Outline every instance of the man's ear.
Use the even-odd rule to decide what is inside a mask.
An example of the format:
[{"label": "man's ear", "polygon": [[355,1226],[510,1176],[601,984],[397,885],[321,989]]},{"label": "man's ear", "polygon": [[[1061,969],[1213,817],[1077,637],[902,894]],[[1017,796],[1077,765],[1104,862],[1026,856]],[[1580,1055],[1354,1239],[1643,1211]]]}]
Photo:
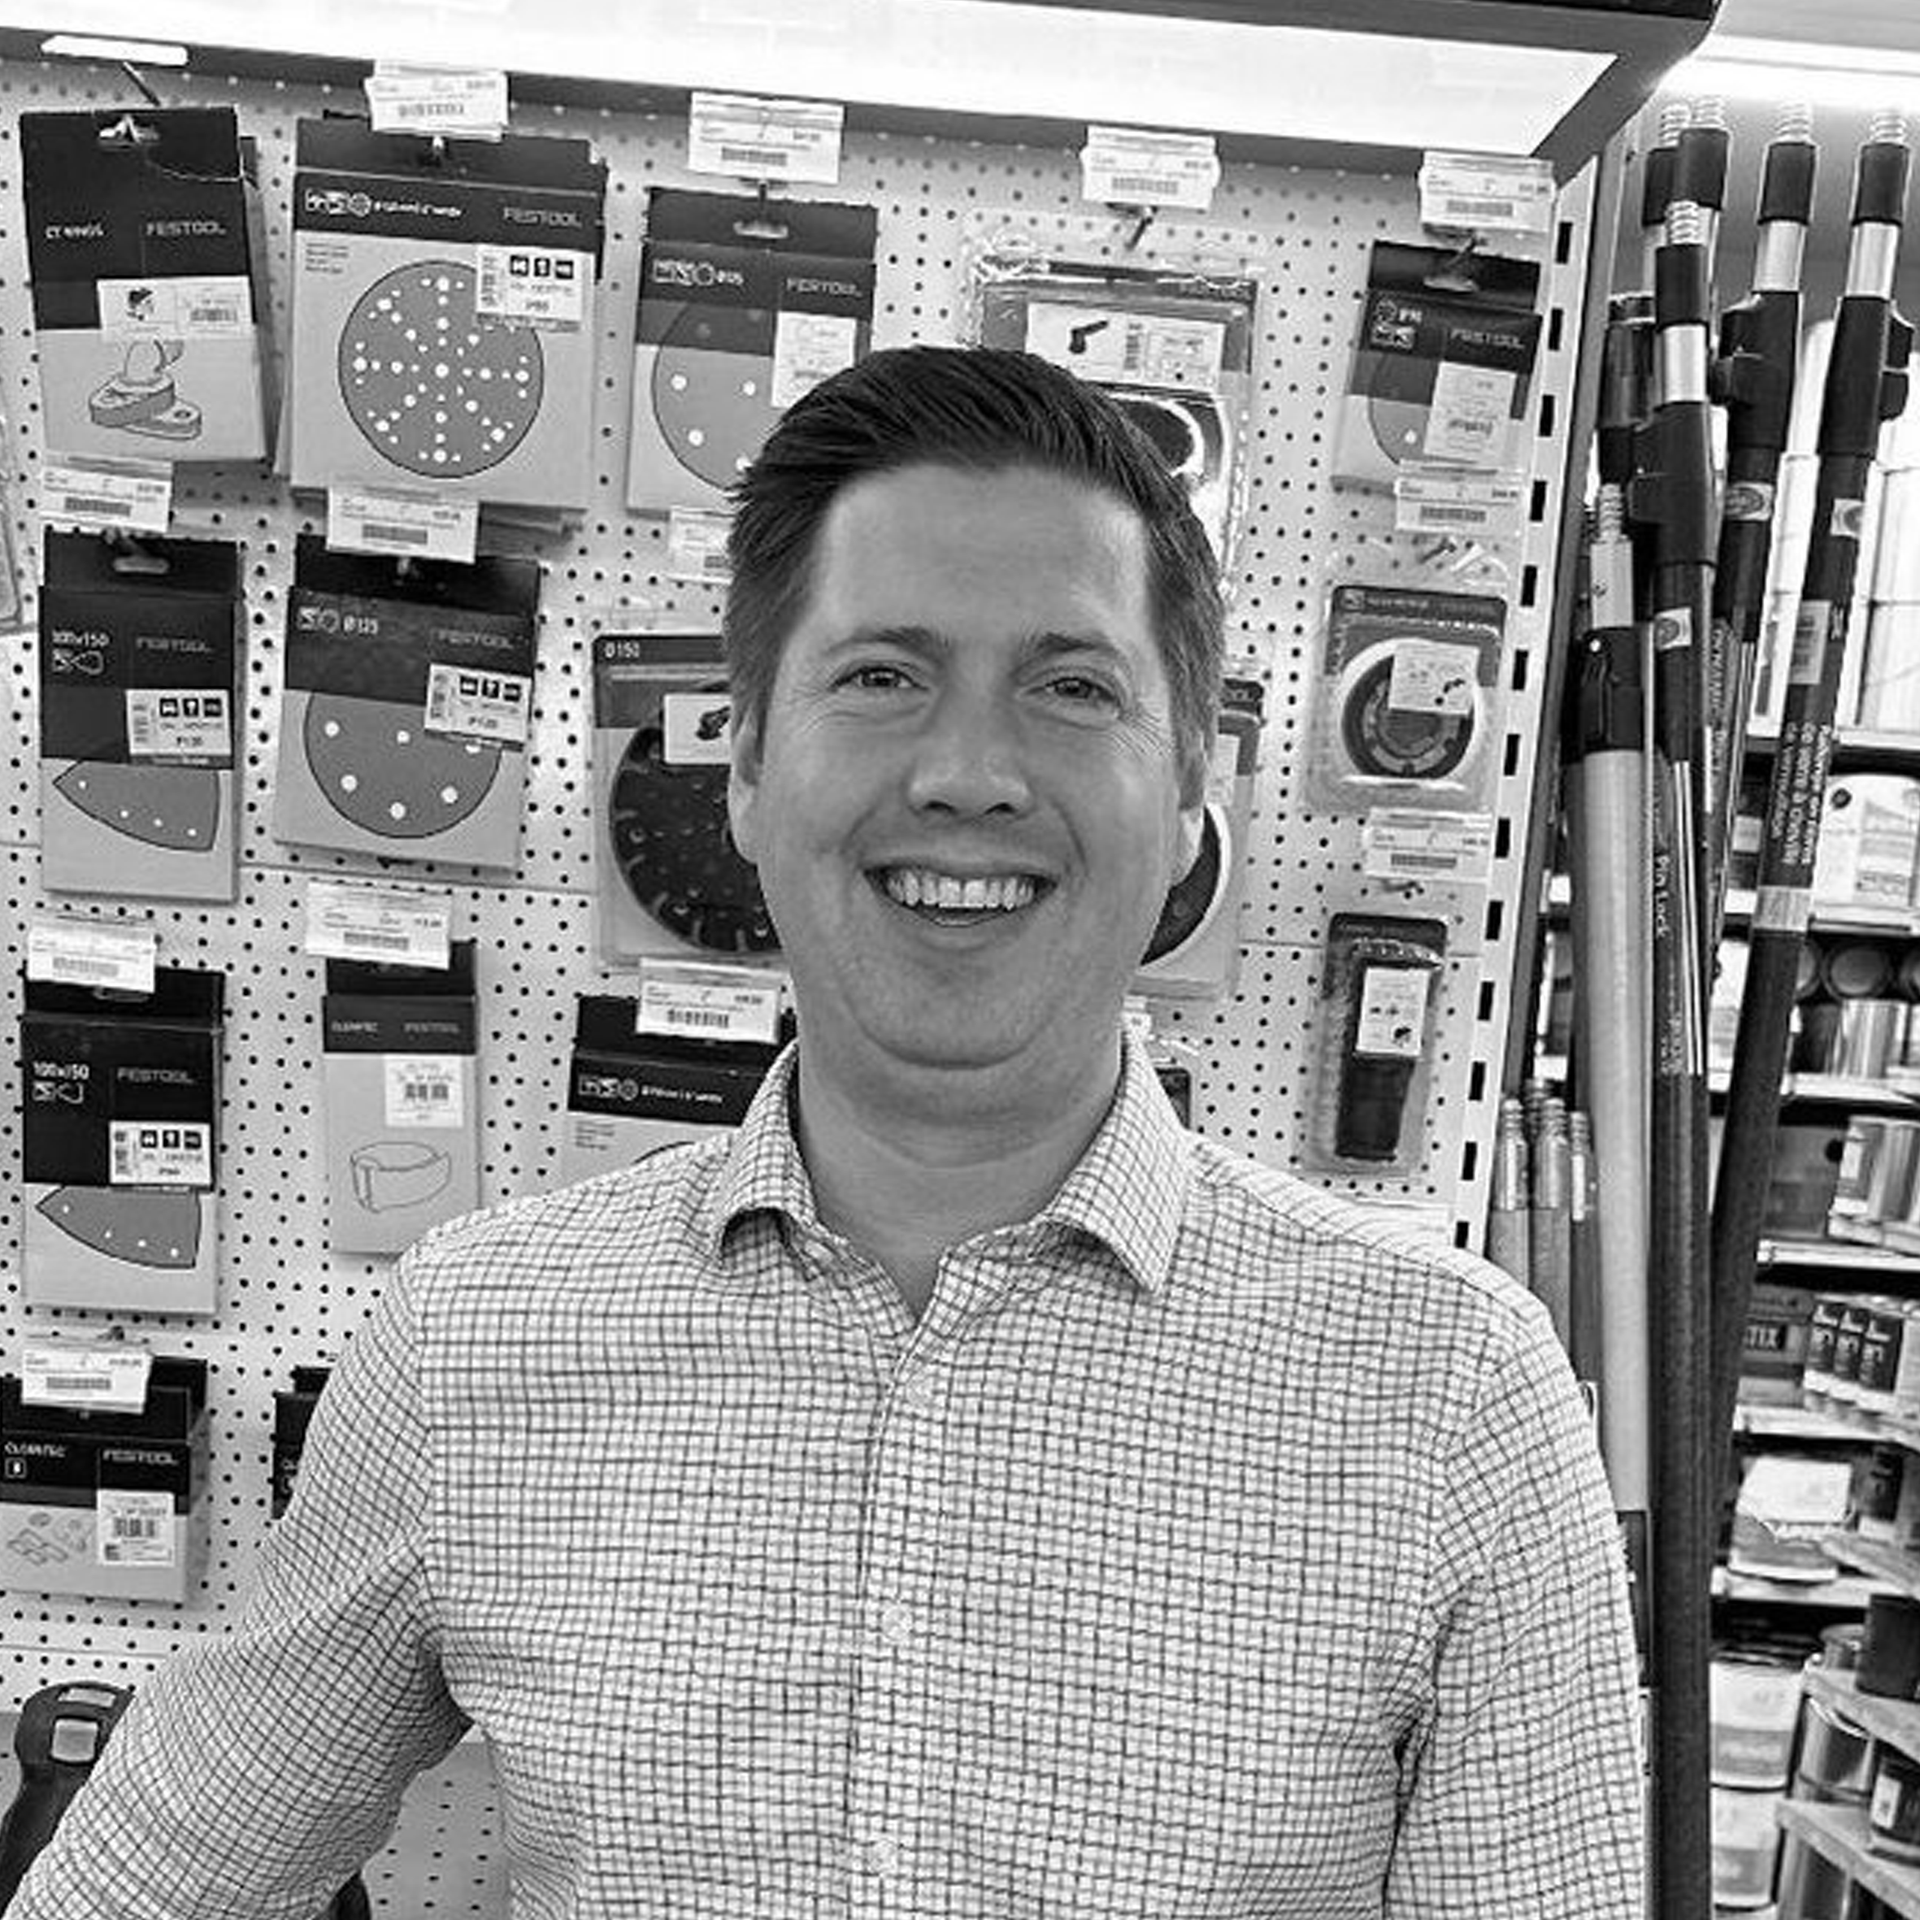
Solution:
[{"label": "man's ear", "polygon": [[736,706],[730,721],[728,807],[731,834],[738,852],[750,863],[755,863],[754,837],[761,759],[761,729],[743,707]]}]

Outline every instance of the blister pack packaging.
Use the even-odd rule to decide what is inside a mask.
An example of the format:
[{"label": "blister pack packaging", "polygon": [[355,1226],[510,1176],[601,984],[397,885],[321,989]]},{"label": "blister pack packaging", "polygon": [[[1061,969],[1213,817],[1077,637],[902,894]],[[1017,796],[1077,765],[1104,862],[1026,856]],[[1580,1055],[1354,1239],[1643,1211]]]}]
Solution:
[{"label": "blister pack packaging", "polygon": [[261,460],[269,450],[270,369],[254,153],[230,108],[141,108],[126,110],[21,114],[19,126],[33,312],[46,445],[52,454],[191,462]]},{"label": "blister pack packaging", "polygon": [[606,171],[582,140],[522,136],[433,142],[344,120],[302,121],[297,128],[287,418],[281,461],[294,487],[370,486],[553,509],[584,508],[592,482],[595,294],[602,241]]},{"label": "blister pack packaging", "polygon": [[637,312],[628,458],[627,504],[641,511],[724,510],[727,494],[783,412],[816,383],[865,356],[870,344],[875,291],[876,212],[864,206],[655,188],[650,192]]},{"label": "blister pack packaging", "polygon": [[593,767],[600,948],[608,961],[696,952],[741,956],[772,953],[778,941],[754,870],[733,844],[727,806],[732,708],[719,636],[711,631],[652,631],[638,634],[600,634],[593,642],[594,712]]},{"label": "blister pack packaging", "polygon": [[22,1290],[29,1305],[159,1313],[212,1314],[216,1309],[219,1256],[218,1152],[224,977],[216,972],[160,966],[152,992],[144,995],[28,980],[22,1017],[24,1228],[22,1239]]},{"label": "blister pack packaging", "polygon": [[39,627],[41,873],[48,891],[230,902],[236,891],[235,731],[240,695],[238,547],[228,542],[112,537],[50,531],[45,536]]},{"label": "blister pack packaging", "polygon": [[402,561],[329,551],[319,536],[301,535],[297,545],[288,624],[273,816],[273,835],[285,843],[412,860],[456,862],[511,872],[518,864],[537,629],[538,567],[532,560],[484,558],[472,564]]},{"label": "blister pack packaging", "polygon": [[1246,493],[1246,452],[1258,283],[1251,275],[1173,263],[1146,265],[1061,257],[1013,229],[987,237],[967,266],[968,335],[975,344],[1029,351],[1107,390],[1148,438],[1185,489],[1225,575],[1233,570]]}]

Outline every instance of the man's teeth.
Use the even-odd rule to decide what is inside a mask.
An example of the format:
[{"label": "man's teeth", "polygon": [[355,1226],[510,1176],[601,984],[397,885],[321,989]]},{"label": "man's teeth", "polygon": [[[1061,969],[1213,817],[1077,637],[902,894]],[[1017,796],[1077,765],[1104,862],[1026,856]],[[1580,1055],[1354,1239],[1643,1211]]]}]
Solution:
[{"label": "man's teeth", "polygon": [[962,879],[928,870],[893,869],[886,872],[884,884],[888,895],[901,904],[949,910],[1011,910],[1027,906],[1035,896],[1035,883],[1029,875],[1013,875]]}]

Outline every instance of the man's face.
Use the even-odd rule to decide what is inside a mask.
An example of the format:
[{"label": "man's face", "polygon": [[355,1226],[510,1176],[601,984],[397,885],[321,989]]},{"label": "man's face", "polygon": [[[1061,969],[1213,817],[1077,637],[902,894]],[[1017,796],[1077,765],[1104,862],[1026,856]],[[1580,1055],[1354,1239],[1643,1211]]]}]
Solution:
[{"label": "man's face", "polygon": [[1167,681],[1149,619],[1144,528],[1131,508],[1090,486],[1030,469],[984,474],[931,465],[870,477],[838,497],[819,533],[809,606],[784,646],[762,733],[742,727],[735,737],[731,807],[736,842],[757,867],[794,981],[810,1051],[850,1072],[881,1066],[1014,1067],[1042,1081],[1110,1049],[1119,1005],[1169,891],[1198,847],[1200,808],[1181,806]]}]

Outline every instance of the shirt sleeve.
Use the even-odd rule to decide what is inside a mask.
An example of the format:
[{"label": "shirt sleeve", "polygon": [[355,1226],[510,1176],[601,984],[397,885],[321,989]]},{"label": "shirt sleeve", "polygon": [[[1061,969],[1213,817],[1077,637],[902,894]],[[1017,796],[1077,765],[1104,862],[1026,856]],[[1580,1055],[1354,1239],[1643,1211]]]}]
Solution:
[{"label": "shirt sleeve", "polygon": [[1526,1300],[1503,1316],[1512,1338],[1496,1341],[1488,1381],[1447,1471],[1441,1503],[1437,1658],[1430,1712],[1402,1757],[1402,1821],[1388,1879],[1385,1920],[1640,1920],[1643,1913],[1645,1792],[1639,1691],[1623,1557],[1610,1495],[1584,1404],[1543,1312]]},{"label": "shirt sleeve", "polygon": [[419,1342],[404,1262],[330,1377],[309,1430],[291,1507],[266,1533],[253,1590],[230,1630],[177,1656],[139,1687],[105,1754],[8,1910],[13,1920],[310,1920],[392,1831],[407,1780],[448,1752],[467,1725],[442,1681],[425,1566],[432,1488],[431,1438],[422,1413]]}]

